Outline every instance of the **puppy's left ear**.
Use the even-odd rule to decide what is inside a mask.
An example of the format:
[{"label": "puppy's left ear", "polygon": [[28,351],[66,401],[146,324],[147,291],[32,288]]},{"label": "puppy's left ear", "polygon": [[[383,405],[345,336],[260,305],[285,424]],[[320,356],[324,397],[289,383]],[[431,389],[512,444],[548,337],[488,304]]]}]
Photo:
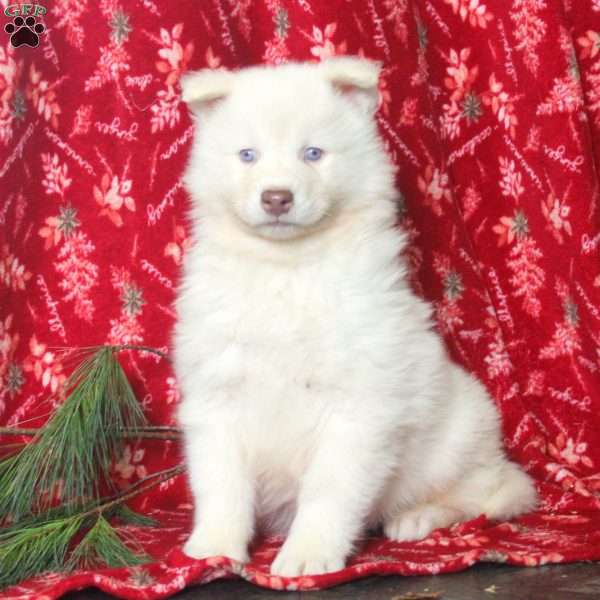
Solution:
[{"label": "puppy's left ear", "polygon": [[188,104],[191,109],[199,111],[212,108],[220,101],[229,95],[232,89],[235,76],[233,72],[222,70],[204,69],[199,71],[187,73],[181,77],[180,84],[182,91],[182,100]]},{"label": "puppy's left ear", "polygon": [[332,84],[337,91],[347,97],[369,114],[373,114],[378,106],[378,84],[382,63],[373,60],[350,56],[339,56],[325,60],[319,65],[325,76]]}]

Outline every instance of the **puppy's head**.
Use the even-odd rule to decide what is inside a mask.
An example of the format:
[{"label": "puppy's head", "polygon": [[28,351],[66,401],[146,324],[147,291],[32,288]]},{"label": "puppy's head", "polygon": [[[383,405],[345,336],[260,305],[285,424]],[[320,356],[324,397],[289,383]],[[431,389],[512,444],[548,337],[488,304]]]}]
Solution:
[{"label": "puppy's head", "polygon": [[184,101],[188,103],[199,124],[185,181],[202,215],[227,219],[251,234],[274,240],[286,240],[308,235],[335,225],[341,215],[357,213],[377,201],[377,197],[388,194],[393,182],[390,165],[378,136],[374,115],[377,106],[379,65],[372,61],[349,57],[340,57],[317,64],[291,64],[275,67],[253,67],[235,72],[206,70],[185,75],[181,82]]}]

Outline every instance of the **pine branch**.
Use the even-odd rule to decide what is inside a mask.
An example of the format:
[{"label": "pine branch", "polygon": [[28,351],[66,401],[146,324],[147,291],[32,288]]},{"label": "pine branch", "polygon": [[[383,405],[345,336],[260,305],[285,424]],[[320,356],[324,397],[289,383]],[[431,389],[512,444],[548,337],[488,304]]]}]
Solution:
[{"label": "pine branch", "polygon": [[0,445],[0,449],[7,450],[11,449],[22,448],[25,444],[26,446],[26,442],[16,442],[18,443],[8,444],[4,444]]},{"label": "pine branch", "polygon": [[171,363],[171,360],[168,355],[154,348],[144,346],[134,345],[115,345],[111,347],[116,351],[131,350],[153,353],[159,356],[163,359]]},{"label": "pine branch", "polygon": [[63,353],[69,357],[76,357],[82,354],[94,353],[102,349],[109,349],[115,352],[125,351],[129,350],[154,354],[169,362],[172,362],[168,355],[163,352],[152,347],[128,344],[123,345],[107,345],[80,347],[76,348],[57,346],[50,347],[50,349]]},{"label": "pine branch", "polygon": [[127,522],[133,523],[135,514],[139,523],[142,520],[148,520],[143,524],[152,524],[153,519],[138,514],[126,507],[125,502],[151,489],[156,486],[185,472],[185,468],[182,464],[174,467],[150,474],[133,483],[125,490],[108,497],[85,503],[76,508],[71,505],[63,505],[50,508],[42,514],[30,516],[22,520],[15,522],[0,529],[0,541],[3,535],[20,530],[39,526],[53,520],[63,520],[75,516],[86,518],[94,517],[98,514],[104,514],[110,516],[116,516]]},{"label": "pine branch", "polygon": [[[124,502],[154,487],[159,484],[185,472],[185,465],[179,465],[174,467],[149,475],[139,480],[133,484],[125,491],[105,500],[105,503],[87,512],[86,514],[92,514],[99,511],[104,512],[116,505]],[[149,480],[150,484],[144,486]]]},{"label": "pine branch", "polygon": [[140,426],[135,429],[135,431],[139,431],[162,432],[166,432],[181,433],[181,430],[179,428],[172,426],[161,426],[150,425],[146,426]]},{"label": "pine branch", "polygon": [[145,418],[112,347],[106,347],[88,355],[69,377],[65,387],[66,399],[43,428],[36,433],[32,441],[17,454],[0,461],[0,515],[10,515],[15,522],[27,515],[49,508],[60,489],[63,498],[77,501],[97,496],[101,483],[110,483],[109,469],[113,458],[120,455],[123,449],[122,430],[139,429],[146,426]]},{"label": "pine branch", "polygon": [[174,431],[173,433],[147,430],[124,430],[119,434],[123,437],[129,439],[157,439],[169,441],[179,441],[182,437],[182,433]]},{"label": "pine branch", "polygon": [[[11,523],[0,530],[0,588],[47,571],[65,571],[79,567],[88,568],[135,565],[150,560],[126,529],[118,533],[108,521],[112,517],[136,526],[155,525],[155,521],[130,509],[124,502],[185,471],[182,465],[149,475],[133,484],[127,490],[99,499],[100,490],[106,485],[111,490],[110,469],[114,458],[122,453],[125,439],[150,438],[168,440],[180,440],[181,432],[173,427],[148,425],[116,355],[123,350],[149,351],[167,359],[164,353],[148,347],[124,345],[86,348],[68,352],[68,358],[83,359],[70,376],[60,394],[66,398],[42,428],[0,428],[0,435],[11,435],[32,440],[3,446],[14,450],[0,460],[0,522]],[[76,535],[84,532],[68,559],[67,555]]]},{"label": "pine branch", "polygon": [[[120,430],[119,435],[128,439],[158,439],[176,441],[180,440],[182,436],[182,431],[176,428],[160,426],[154,427],[150,426],[148,427],[137,427],[134,429],[124,429]],[[40,433],[43,428],[22,428],[0,427],[0,436],[13,436],[34,437]],[[7,445],[0,445],[0,448],[5,448],[13,445],[5,444]],[[23,445],[22,443],[14,444],[15,447]]]},{"label": "pine branch", "polygon": [[[106,516],[113,515],[124,520],[138,519],[137,524],[149,524],[146,517],[139,515],[124,505],[126,501],[184,472],[184,467],[180,465],[148,476],[137,482],[125,491],[86,508],[75,514],[69,514],[65,507],[52,508],[45,516],[34,517],[25,522],[17,523],[0,531],[0,589],[47,571],[63,571],[78,568],[96,568],[102,566],[127,566],[147,562],[151,557],[138,553],[140,549],[133,538],[125,532],[117,533],[107,520]],[[83,527],[90,527],[67,561],[66,555],[73,538]],[[119,535],[125,538],[124,542]]]}]

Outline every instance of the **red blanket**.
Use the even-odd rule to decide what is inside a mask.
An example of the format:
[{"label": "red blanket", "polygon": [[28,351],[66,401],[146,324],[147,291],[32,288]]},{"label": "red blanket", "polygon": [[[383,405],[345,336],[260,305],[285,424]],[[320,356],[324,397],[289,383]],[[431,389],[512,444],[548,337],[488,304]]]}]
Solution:
[{"label": "red blanket", "polygon": [[[65,380],[66,368],[54,347],[133,342],[167,350],[174,318],[172,303],[183,254],[190,243],[185,215],[188,200],[180,179],[194,129],[179,96],[178,78],[189,69],[320,58],[339,53],[362,54],[384,61],[378,119],[390,153],[398,166],[402,225],[411,233],[408,257],[415,289],[435,304],[436,323],[454,357],[484,381],[502,412],[507,450],[536,478],[543,499],[539,512],[510,523],[489,523],[484,518],[436,532],[421,542],[397,544],[378,538],[367,540],[342,572],[290,581],[269,576],[269,565],[281,540],[258,540],[249,566],[221,558],[194,562],[179,550],[189,530],[191,505],[184,476],[164,484],[136,502],[138,508],[159,518],[162,526],[137,532],[156,561],[146,567],[44,576],[6,592],[5,598],[53,598],[68,590],[91,584],[125,598],[163,598],[191,584],[234,574],[275,589],[312,589],[371,574],[440,573],[463,569],[480,560],[526,565],[600,558],[600,261],[599,185],[600,151],[600,0],[486,0],[286,0],[126,1],[52,0],[36,18],[47,30],[15,22],[15,16],[0,16],[10,26],[0,47],[0,424],[39,426],[53,407],[48,397]],[[168,363],[150,355],[122,356],[151,422],[172,425],[178,390]],[[114,476],[122,487],[181,461],[177,443],[155,440],[131,444],[114,463]],[[10,44],[33,36],[39,35],[39,46]],[[0,5],[13,15],[16,7],[3,0]]]}]

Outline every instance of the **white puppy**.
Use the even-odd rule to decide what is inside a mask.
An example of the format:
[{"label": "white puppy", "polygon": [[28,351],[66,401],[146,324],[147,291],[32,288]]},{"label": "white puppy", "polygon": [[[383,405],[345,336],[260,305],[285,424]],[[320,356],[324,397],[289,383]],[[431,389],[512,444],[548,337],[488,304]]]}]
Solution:
[{"label": "white puppy", "polygon": [[183,77],[183,96],[197,119],[198,130],[184,182],[191,194],[195,245],[188,255],[177,305],[179,316],[175,337],[175,366],[183,397],[179,412],[196,509],[194,529],[183,551],[196,558],[221,555],[247,562],[249,543],[257,528],[288,535],[270,570],[284,577],[341,570],[363,530],[381,524],[386,535],[396,541],[424,538],[431,530],[484,513],[494,519],[506,519],[535,507],[536,495],[529,477],[503,454],[498,413],[481,383],[449,361],[440,338],[431,330],[430,307],[409,290],[400,253],[405,239],[395,224],[394,172],[376,128],[378,64],[346,56],[312,64],[249,68],[238,72],[202,71]]}]

